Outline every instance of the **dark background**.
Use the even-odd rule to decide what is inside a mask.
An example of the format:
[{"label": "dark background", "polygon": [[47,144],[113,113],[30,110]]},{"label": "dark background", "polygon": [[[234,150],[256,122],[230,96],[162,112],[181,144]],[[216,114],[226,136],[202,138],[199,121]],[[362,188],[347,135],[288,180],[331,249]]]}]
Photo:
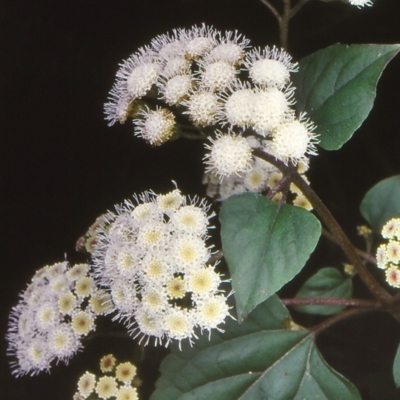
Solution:
[{"label": "dark background", "polygon": [[[107,127],[102,109],[119,63],[155,36],[177,27],[187,27],[204,22],[220,30],[236,29],[252,40],[252,46],[278,45],[277,24],[266,8],[258,0],[123,0],[49,1],[1,0],[0,5],[0,62],[1,142],[0,149],[2,257],[0,271],[1,298],[0,311],[0,337],[5,335],[9,310],[18,300],[18,293],[26,287],[37,268],[63,260],[65,253],[71,262],[82,262],[87,258],[74,252],[75,242],[97,216],[133,194],[150,188],[157,192],[171,189],[171,179],[175,180],[184,193],[205,195],[201,184],[203,148],[198,143],[179,141],[154,149],[133,136],[131,124]],[[314,187],[351,235],[355,237],[355,225],[363,223],[357,207],[366,191],[381,179],[399,173],[400,56],[389,64],[380,81],[375,107],[365,123],[340,152],[322,152],[312,162],[309,176]],[[400,43],[400,0],[376,0],[374,7],[360,10],[341,3],[310,2],[292,22],[289,49],[295,60],[333,43]],[[361,319],[321,337],[321,350],[337,369],[353,379],[363,392],[363,398],[381,400],[400,398],[390,376],[390,367],[399,338],[399,328],[389,317],[378,315],[372,325]],[[134,341],[96,341],[73,359],[68,367],[61,365],[53,368],[51,374],[13,379],[5,356],[6,342],[0,338],[0,399],[71,399],[77,379],[88,368],[96,373],[99,356],[112,351],[121,358],[129,359],[134,353]],[[159,352],[147,349],[147,363],[139,366],[144,383],[141,400],[151,392],[160,357]],[[332,343],[348,347],[353,361],[336,362]],[[371,376],[384,376],[383,380],[376,382],[377,392],[373,393]]]}]

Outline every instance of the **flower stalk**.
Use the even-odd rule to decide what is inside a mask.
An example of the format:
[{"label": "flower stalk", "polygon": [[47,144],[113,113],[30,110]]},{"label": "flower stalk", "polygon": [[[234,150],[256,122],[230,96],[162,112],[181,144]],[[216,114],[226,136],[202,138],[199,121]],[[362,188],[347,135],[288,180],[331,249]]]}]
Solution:
[{"label": "flower stalk", "polygon": [[291,170],[287,165],[273,156],[254,148],[253,153],[254,155],[261,158],[277,167],[284,173],[290,176],[294,184],[297,185],[313,206],[316,212],[327,227],[332,235],[336,238],[337,242],[348,258],[351,264],[353,264],[362,280],[375,297],[384,304],[389,305],[392,303],[392,298],[388,292],[382,287],[368,270],[356,250],[343,230],[326,206],[305,180],[295,170]]}]

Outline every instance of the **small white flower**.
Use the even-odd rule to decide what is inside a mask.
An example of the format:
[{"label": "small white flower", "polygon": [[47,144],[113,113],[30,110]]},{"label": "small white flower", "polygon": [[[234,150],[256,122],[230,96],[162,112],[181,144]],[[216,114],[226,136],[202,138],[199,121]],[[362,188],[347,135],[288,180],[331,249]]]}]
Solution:
[{"label": "small white flower", "polygon": [[384,224],[381,233],[384,238],[389,238],[389,242],[386,244],[381,244],[377,249],[376,255],[377,267],[385,270],[386,280],[392,287],[400,288],[400,251],[399,228],[400,218],[392,218]]},{"label": "small white flower", "polygon": [[83,311],[78,311],[77,313],[73,314],[71,322],[71,326],[74,332],[79,336],[85,336],[92,330],[94,330],[95,326],[94,322],[94,318],[91,312]]},{"label": "small white flower", "polygon": [[186,310],[175,308],[177,309],[171,309],[169,313],[165,318],[164,325],[165,323],[165,329],[167,334],[170,339],[174,339],[180,341],[187,338],[190,340],[194,335],[193,326],[194,328],[194,321],[191,314]]},{"label": "small white flower", "polygon": [[314,144],[318,142],[317,136],[312,132],[315,128],[311,122],[305,121],[301,116],[301,120],[295,119],[283,122],[273,131],[273,137],[272,146],[274,153],[278,158],[287,163],[289,160],[296,165],[300,161],[306,162],[307,158],[307,155],[316,155],[316,149]]},{"label": "small white flower", "polygon": [[162,70],[161,76],[165,78],[163,79],[168,79],[174,76],[179,75],[183,75],[190,74],[190,72],[191,62],[182,56],[183,57],[174,57],[167,60],[165,65]]},{"label": "small white flower", "polygon": [[181,104],[187,107],[187,111],[183,112],[183,114],[187,114],[194,125],[201,126],[203,127],[215,124],[217,121],[217,116],[220,109],[219,99],[217,95],[211,91],[205,89],[196,91],[189,94],[189,98]]},{"label": "small white flower", "polygon": [[208,218],[206,212],[200,208],[196,206],[192,205],[187,205],[182,207],[174,213],[171,217],[171,223],[174,229],[179,232],[184,232],[189,234],[193,234],[201,236],[205,235],[207,233],[208,223]]},{"label": "small white flower", "polygon": [[391,286],[396,288],[400,288],[400,270],[397,266],[393,265],[391,266],[385,271],[386,279],[386,280]]},{"label": "small white flower", "polygon": [[263,191],[267,188],[268,177],[270,176],[271,172],[276,169],[270,164],[258,158],[257,157],[250,171],[244,175],[244,185],[247,190],[251,192],[257,193],[261,193]]},{"label": "small white flower", "polygon": [[294,112],[289,108],[293,103],[291,100],[293,92],[291,89],[282,91],[274,87],[258,90],[254,93],[253,108],[253,117],[252,126],[256,132],[265,137],[271,134],[272,130],[276,128],[281,123],[290,115]]},{"label": "small white flower", "polygon": [[219,35],[220,44],[216,45],[207,55],[205,58],[207,62],[211,62],[220,61],[228,63],[232,65],[237,65],[241,62],[244,55],[245,49],[249,47],[250,41],[244,37],[236,31],[227,31],[224,36],[220,34]]},{"label": "small white flower", "polygon": [[263,50],[257,49],[252,50],[246,54],[246,58],[244,63],[246,68],[249,72],[249,76],[254,84],[262,86],[274,86],[281,88],[288,84],[290,80],[290,72],[294,72],[298,71],[298,64],[291,63],[291,56],[282,49],[279,49],[274,46],[271,50],[267,45]]},{"label": "small white flower", "polygon": [[163,61],[167,61],[172,58],[183,57],[186,43],[186,39],[180,36],[181,30],[173,30],[172,34],[162,34],[156,37],[152,40],[150,45],[152,50],[156,53],[159,59]]},{"label": "small white flower", "polygon": [[62,324],[57,326],[49,335],[49,348],[56,357],[60,358],[64,358],[68,359],[71,355],[76,353],[80,347],[80,343],[75,336],[70,326],[66,324]]},{"label": "small white flower", "polygon": [[234,66],[229,63],[225,61],[212,61],[214,62],[203,64],[205,63],[199,63],[202,68],[199,78],[201,85],[205,88],[214,91],[222,90],[228,87],[235,79],[236,75],[238,72]]},{"label": "small white flower", "polygon": [[147,48],[140,48],[137,52],[133,54],[121,64],[120,68],[116,75],[121,86],[121,90],[126,90],[126,94],[133,100],[145,96],[146,94],[156,82],[161,71],[159,62],[154,52]]},{"label": "small white flower", "polygon": [[167,80],[160,80],[159,87],[162,96],[161,98],[165,99],[165,102],[170,105],[176,105],[186,98],[192,86],[193,76],[186,74],[188,75],[177,75]]},{"label": "small white flower", "polygon": [[203,267],[203,268],[193,271],[188,277],[187,281],[188,291],[192,292],[196,299],[198,299],[210,297],[211,294],[217,292],[219,286],[221,282],[220,275],[214,271],[214,267]]},{"label": "small white flower", "polygon": [[386,246],[387,245],[383,244],[378,247],[376,255],[377,263],[377,267],[381,269],[386,269],[388,266],[388,260],[387,255]]},{"label": "small white flower", "polygon": [[222,126],[228,123],[232,126],[236,125],[237,126],[243,128],[250,126],[253,120],[253,112],[254,108],[253,105],[255,98],[253,90],[247,85],[237,81],[236,84],[229,88],[229,92],[224,92],[220,95],[223,100],[223,108],[218,116]]},{"label": "small white flower", "polygon": [[382,237],[388,239],[393,239],[395,238],[400,239],[400,218],[392,218],[383,226],[382,231]]},{"label": "small white flower", "polygon": [[171,254],[175,263],[176,272],[186,272],[200,267],[206,263],[210,255],[210,252],[203,239],[197,236],[185,234],[185,235],[180,234],[172,243]]},{"label": "small white flower", "polygon": [[124,124],[132,110],[133,104],[132,106],[133,101],[127,92],[126,87],[126,82],[117,81],[113,86],[109,93],[108,98],[109,102],[104,105],[104,112],[106,116],[105,119],[110,122],[107,124],[110,126],[117,122]]},{"label": "small white flower", "polygon": [[176,189],[164,195],[158,195],[156,201],[157,206],[159,211],[168,215],[181,207],[185,203],[185,198],[178,189]]},{"label": "small white flower", "polygon": [[217,326],[224,322],[225,318],[229,315],[229,308],[225,300],[224,296],[220,295],[215,296],[202,300],[199,305],[197,310],[196,319],[200,327],[207,330],[216,329],[224,331]]},{"label": "small white flower", "polygon": [[135,125],[135,135],[144,139],[152,145],[158,146],[169,140],[172,136],[174,132],[175,122],[175,117],[172,112],[164,108],[157,107],[157,110],[150,110],[146,105],[146,109],[141,111],[138,118],[133,121]]},{"label": "small white flower", "polygon": [[359,8],[361,8],[365,6],[372,6],[373,4],[372,0],[348,0],[349,4],[353,5]]},{"label": "small white flower", "polygon": [[211,51],[213,47],[217,46],[216,33],[212,27],[208,27],[203,24],[202,27],[199,28],[195,26],[187,32],[186,36],[187,36],[185,48],[185,57],[192,60],[195,60],[203,56]]},{"label": "small white flower", "polygon": [[141,343],[144,338],[145,340],[144,345],[148,344],[151,337],[155,338],[155,345],[161,344],[163,338],[165,334],[164,331],[164,327],[161,318],[158,316],[153,316],[142,306],[138,307],[135,313],[135,322],[137,326],[133,330],[132,328],[131,335],[135,334],[134,338],[140,337],[139,343]]},{"label": "small white flower", "polygon": [[93,373],[85,372],[80,378],[78,382],[78,388],[79,394],[85,398],[87,398],[94,390],[96,383],[96,377]]},{"label": "small white flower", "polygon": [[205,145],[206,149],[209,151],[204,158],[204,162],[207,166],[206,171],[214,173],[221,178],[235,174],[239,175],[250,170],[252,157],[252,150],[246,139],[241,136],[236,136],[232,134],[224,134],[218,132],[215,139],[210,139],[211,145]]}]

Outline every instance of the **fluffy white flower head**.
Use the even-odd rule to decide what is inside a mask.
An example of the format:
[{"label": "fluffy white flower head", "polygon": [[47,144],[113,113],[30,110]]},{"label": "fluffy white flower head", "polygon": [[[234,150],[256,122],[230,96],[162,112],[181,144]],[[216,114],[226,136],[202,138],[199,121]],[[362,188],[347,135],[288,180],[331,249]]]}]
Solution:
[{"label": "fluffy white flower head", "polygon": [[316,135],[312,132],[314,128],[312,124],[295,119],[290,121],[284,122],[273,131],[273,145],[272,147],[275,155],[286,163],[290,160],[292,162],[296,165],[300,161],[306,162],[307,158],[307,154],[312,155],[316,154],[314,143],[318,142]]},{"label": "fluffy white flower head", "polygon": [[234,80],[237,72],[234,66],[229,63],[225,61],[215,61],[205,65],[204,69],[200,75],[201,82],[203,86],[213,91],[217,90],[221,90],[229,86]]},{"label": "fluffy white flower head", "polygon": [[249,72],[250,79],[256,84],[262,86],[275,86],[281,88],[290,82],[290,72],[296,72],[298,69],[296,64],[291,63],[291,56],[282,49],[265,47],[261,52],[259,49],[255,49],[249,52],[246,56],[245,64],[246,68]]},{"label": "fluffy white flower head", "polygon": [[204,145],[209,151],[204,158],[204,161],[207,166],[206,171],[214,173],[221,178],[226,176],[235,175],[233,174],[239,175],[250,170],[252,157],[252,149],[244,137],[238,136],[231,134],[223,134],[219,131],[215,139],[210,139],[212,145]]},{"label": "fluffy white flower head", "polygon": [[224,105],[219,117],[222,126],[228,123],[232,126],[235,125],[244,128],[252,124],[254,95],[252,89],[243,85],[238,84],[232,88],[230,94],[225,94]]},{"label": "fluffy white flower head", "polygon": [[116,75],[118,80],[125,89],[127,94],[133,99],[139,98],[145,95],[157,81],[160,71],[160,66],[158,61],[154,52],[147,48],[140,48],[137,52],[133,54],[121,64],[120,68]]},{"label": "fluffy white flower head", "polygon": [[196,37],[187,42],[185,50],[186,56],[191,59],[197,59],[201,56],[209,52],[215,45],[215,38],[209,36],[207,37],[203,37],[199,36],[201,37]]},{"label": "fluffy white flower head", "polygon": [[106,116],[106,120],[109,121],[108,125],[111,126],[117,121],[124,124],[127,119],[130,112],[133,106],[132,103],[132,99],[127,92],[124,84],[118,82],[114,84],[114,85],[109,94],[108,98],[109,102],[104,105],[104,112]]},{"label": "fluffy white flower head", "polygon": [[291,112],[290,107],[291,103],[290,99],[292,94],[291,90],[284,92],[274,87],[264,90],[259,90],[254,93],[253,126],[257,133],[265,137],[269,135],[273,129],[277,127]]},{"label": "fluffy white flower head", "polygon": [[[89,274],[89,265],[81,264],[69,269],[68,261],[40,268],[32,279],[32,283],[28,287],[20,296],[20,301],[11,311],[8,331],[6,337],[8,344],[8,354],[16,359],[12,362],[13,374],[19,376],[29,374],[34,375],[44,370],[49,371],[53,361],[67,363],[72,356],[82,347],[81,338],[89,332],[77,332],[73,325],[75,316],[83,312],[91,322],[91,329],[94,328],[95,315],[88,304],[87,298],[92,292],[92,278],[85,275]],[[83,286],[90,289],[84,291]]]},{"label": "fluffy white flower head", "polygon": [[167,104],[171,105],[175,105],[181,102],[187,95],[192,86],[192,79],[191,75],[177,75],[166,81],[161,85],[159,86],[161,93]]},{"label": "fluffy white flower head", "polygon": [[221,43],[214,47],[206,57],[207,62],[214,61],[221,61],[226,62],[233,65],[238,65],[241,61],[243,57],[245,49],[248,47],[250,41],[244,37],[236,31],[227,31],[224,36],[220,34],[217,36]]},{"label": "fluffy white flower head", "polygon": [[158,108],[155,110],[151,110],[147,108],[140,113],[141,118],[133,120],[136,124],[135,135],[144,139],[152,145],[158,146],[170,139],[174,132],[175,122],[175,117],[169,110],[162,108]]},{"label": "fluffy white flower head", "polygon": [[349,4],[353,5],[359,8],[361,8],[365,6],[372,6],[373,4],[372,0],[348,0]]},{"label": "fluffy white flower head", "polygon": [[182,103],[184,105],[189,109],[183,113],[188,115],[190,120],[196,125],[204,127],[206,126],[213,125],[217,120],[217,115],[220,109],[219,100],[218,96],[214,93],[210,91],[206,90],[201,90],[195,92],[191,94],[188,100]]},{"label": "fluffy white flower head", "polygon": [[[98,282],[110,295],[112,299],[109,311],[115,313],[115,318],[124,322],[128,327],[130,334],[146,345],[153,339],[156,345],[176,340],[180,341],[186,339],[190,342],[195,338],[194,328],[199,325],[194,316],[200,303],[206,297],[223,296],[224,291],[219,289],[220,280],[218,274],[214,272],[215,265],[208,265],[211,255],[212,246],[207,245],[209,224],[209,219],[216,214],[209,212],[210,206],[196,197],[188,200],[177,188],[164,195],[158,195],[153,192],[146,192],[133,198],[138,202],[137,206],[127,199],[122,206],[116,206],[116,214],[111,212],[106,216],[107,224],[98,230],[98,240],[93,257]],[[193,277],[191,278],[192,286],[188,284],[189,277],[197,276],[197,287],[203,281],[207,281],[203,276],[198,277],[197,271],[203,271],[207,264],[208,281],[204,297],[194,293]],[[81,318],[83,327],[90,328],[85,320]]]}]

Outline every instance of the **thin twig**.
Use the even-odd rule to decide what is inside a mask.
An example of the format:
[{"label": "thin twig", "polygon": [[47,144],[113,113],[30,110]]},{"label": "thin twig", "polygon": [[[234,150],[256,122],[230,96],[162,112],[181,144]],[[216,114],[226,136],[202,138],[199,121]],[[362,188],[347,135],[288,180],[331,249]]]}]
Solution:
[{"label": "thin twig", "polygon": [[380,302],[372,300],[358,299],[336,298],[290,298],[288,299],[281,299],[282,302],[287,306],[315,305],[327,305],[331,306],[334,305],[350,307],[356,307],[374,309],[381,309],[382,305]]},{"label": "thin twig", "polygon": [[[355,249],[358,255],[364,259],[364,260],[373,264],[376,265],[376,260],[373,256],[362,250],[355,247]],[[331,241],[337,244],[339,244],[338,242],[333,235],[328,232],[325,228],[322,228],[322,234]]]},{"label": "thin twig", "polygon": [[279,23],[280,23],[281,19],[281,16],[276,8],[267,0],[259,0],[267,7],[268,7]]},{"label": "thin twig", "polygon": [[274,165],[284,173],[291,176],[293,182],[302,192],[312,204],[314,209],[331,233],[337,240],[337,242],[344,252],[352,265],[355,267],[360,277],[365,284],[374,296],[385,304],[391,304],[393,300],[391,296],[377,281],[365,265],[347,236],[330,211],[310,186],[297,171],[290,169],[285,163],[271,155],[259,149],[254,149],[252,154]]},{"label": "thin twig", "polygon": [[337,323],[343,320],[358,314],[368,311],[368,309],[362,308],[352,308],[344,311],[340,313],[335,315],[319,324],[311,328],[314,338],[319,334],[328,328]]}]

